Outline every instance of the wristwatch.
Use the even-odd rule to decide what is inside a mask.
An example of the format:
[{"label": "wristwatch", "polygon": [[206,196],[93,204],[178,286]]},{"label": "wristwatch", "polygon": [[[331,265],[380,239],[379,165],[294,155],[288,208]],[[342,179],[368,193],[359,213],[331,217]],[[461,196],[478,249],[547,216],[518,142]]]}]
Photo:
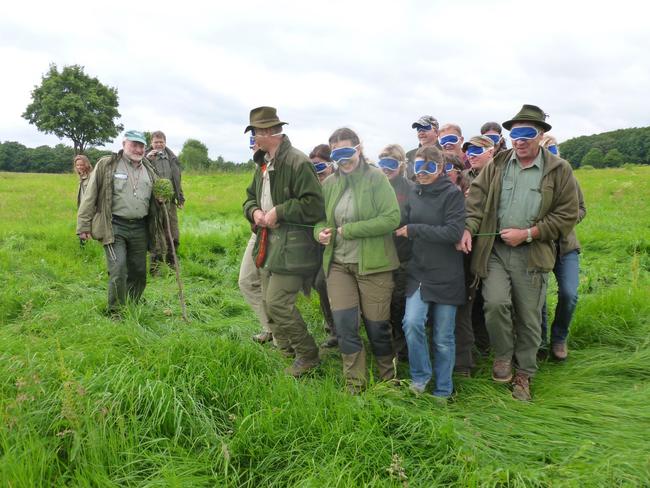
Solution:
[{"label": "wristwatch", "polygon": [[525,242],[527,243],[531,243],[533,240],[532,232],[531,228],[528,228],[527,231],[527,237]]}]

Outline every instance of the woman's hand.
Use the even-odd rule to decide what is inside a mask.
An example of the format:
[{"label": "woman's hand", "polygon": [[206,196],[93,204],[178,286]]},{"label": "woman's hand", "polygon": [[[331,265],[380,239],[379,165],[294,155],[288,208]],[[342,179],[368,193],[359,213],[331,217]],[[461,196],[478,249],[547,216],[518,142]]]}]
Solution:
[{"label": "woman's hand", "polygon": [[323,245],[327,245],[330,243],[332,231],[331,228],[326,228],[320,232],[318,236],[319,243]]},{"label": "woman's hand", "polygon": [[399,237],[409,238],[408,237],[408,226],[406,225],[402,226],[404,227],[399,228],[395,231],[395,235]]}]

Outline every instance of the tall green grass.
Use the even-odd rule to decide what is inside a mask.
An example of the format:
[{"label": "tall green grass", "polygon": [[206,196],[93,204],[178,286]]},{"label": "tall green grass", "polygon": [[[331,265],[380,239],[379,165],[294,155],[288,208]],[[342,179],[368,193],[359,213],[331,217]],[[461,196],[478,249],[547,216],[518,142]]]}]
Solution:
[{"label": "tall green grass", "polygon": [[[169,272],[147,284],[144,303],[130,306],[123,322],[105,318],[106,273],[102,248],[94,242],[81,249],[74,233],[76,184],[73,175],[0,175],[0,447],[0,485],[15,487],[85,486],[303,486],[650,486],[650,340],[649,217],[650,167],[576,172],[587,200],[588,214],[577,230],[583,246],[579,304],[570,338],[570,358],[565,364],[543,363],[533,385],[533,404],[514,402],[508,389],[490,381],[490,362],[481,362],[476,378],[457,380],[455,401],[443,407],[427,396],[415,398],[404,388],[394,388],[372,381],[369,390],[356,398],[344,393],[337,353],[325,353],[323,367],[312,377],[296,380],[282,374],[289,362],[271,348],[254,344],[249,337],[259,326],[237,290],[238,265],[250,231],[239,209],[250,175],[186,176],[187,206],[181,213],[181,258],[190,323],[181,321],[174,276]],[[299,300],[314,335],[324,336],[315,296]]]}]

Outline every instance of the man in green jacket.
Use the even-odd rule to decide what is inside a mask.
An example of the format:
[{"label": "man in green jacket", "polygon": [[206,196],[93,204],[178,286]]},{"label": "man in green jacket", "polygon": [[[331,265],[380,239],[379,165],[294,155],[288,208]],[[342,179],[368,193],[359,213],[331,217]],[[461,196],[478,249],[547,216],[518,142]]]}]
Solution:
[{"label": "man in green jacket", "polygon": [[136,302],[142,294],[146,285],[146,252],[160,246],[164,249],[164,240],[157,202],[152,193],[153,184],[157,177],[151,164],[144,158],[145,138],[142,132],[130,130],[125,133],[122,150],[99,160],[92,174],[78,211],[77,233],[82,240],[93,238],[103,243],[109,272],[108,313],[117,316],[128,298]]},{"label": "man in green jacket", "polygon": [[312,164],[306,155],[292,147],[288,137],[282,134],[282,126],[287,123],[279,121],[275,107],[257,107],[250,112],[250,123],[244,132],[252,131],[258,148],[254,156],[257,166],[252,183],[247,189],[247,197],[243,205],[244,214],[257,230],[257,240],[253,252],[256,265],[261,269],[263,303],[269,319],[269,325],[280,349],[287,355],[295,355],[294,364],[285,370],[288,374],[298,377],[319,365],[318,349],[296,306],[297,293],[302,289],[309,290],[313,276],[320,265],[318,244],[311,235],[311,229],[315,223],[324,218],[324,204],[321,187]]},{"label": "man in green jacket", "polygon": [[[554,241],[570,233],[578,218],[578,205],[575,179],[570,164],[538,145],[541,139],[552,127],[545,120],[547,115],[537,106],[525,104],[517,115],[502,124],[509,131],[514,148],[501,153],[483,169],[471,185],[466,204],[467,209],[466,228],[458,247],[465,252],[472,252],[471,271],[476,281],[483,280],[482,289],[486,323],[495,357],[492,376],[495,381],[504,383],[513,380],[513,397],[520,400],[530,400],[530,379],[537,371],[536,355],[541,339],[541,310],[545,299],[548,274],[555,262]],[[515,360],[516,374],[512,379],[513,356]],[[472,250],[472,235],[477,237]]]}]

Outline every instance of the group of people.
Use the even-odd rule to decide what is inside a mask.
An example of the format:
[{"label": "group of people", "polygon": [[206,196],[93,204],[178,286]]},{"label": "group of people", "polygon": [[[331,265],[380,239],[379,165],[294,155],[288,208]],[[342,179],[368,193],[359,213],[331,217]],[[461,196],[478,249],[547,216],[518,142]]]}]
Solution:
[{"label": "group of people", "polygon": [[[492,380],[512,384],[513,398],[531,400],[530,383],[542,354],[563,361],[568,355],[566,339],[577,301],[579,244],[574,229],[586,213],[583,197],[570,165],[561,158],[544,112],[537,106],[525,104],[515,116],[502,124],[488,122],[466,142],[458,124],[440,125],[435,117],[426,114],[413,123],[419,146],[408,152],[395,143],[384,147],[375,163],[366,158],[359,135],[349,128],[335,129],[326,144],[317,145],[308,156],[292,146],[274,107],[259,107],[251,110],[248,131],[256,169],[242,208],[252,230],[240,267],[239,288],[259,319],[262,329],[253,339],[261,343],[272,342],[281,354],[294,359],[285,372],[298,378],[320,365],[320,350],[296,306],[298,293],[317,290],[328,336],[321,347],[339,349],[347,388],[352,394],[364,390],[368,380],[367,356],[360,330],[363,323],[380,381],[397,381],[397,361],[409,361],[411,390],[418,395],[429,389],[436,398],[446,401],[454,392],[453,375],[470,376],[479,354],[493,353]],[[108,313],[117,317],[127,300],[137,301],[146,287],[147,251],[151,251],[151,275],[156,275],[162,262],[172,263],[168,248],[180,244],[176,209],[184,206],[180,166],[162,131],[153,132],[149,149],[143,132],[126,131],[120,152],[101,158],[93,170],[86,156],[75,156],[74,167],[79,176],[77,233],[82,244],[91,237],[103,243],[109,272]],[[550,329],[550,352],[547,344],[546,289],[549,271],[554,271],[558,282],[558,303]],[[151,188],[159,177],[171,180],[175,194],[170,202],[158,201]],[[167,205],[172,239],[164,238],[161,205]],[[513,148],[508,149],[501,128],[508,129]]]},{"label": "group of people", "polygon": [[[295,359],[285,372],[297,377],[319,367],[319,349],[295,304],[298,292],[318,291],[329,337],[321,347],[339,347],[348,392],[358,393],[367,385],[367,356],[360,329],[363,324],[381,381],[396,380],[396,361],[409,360],[411,390],[418,395],[430,389],[434,397],[445,401],[453,394],[453,375],[471,376],[476,354],[493,352],[492,380],[512,384],[513,398],[531,401],[530,383],[537,370],[537,357],[547,354],[558,360],[567,359],[567,333],[577,301],[579,244],[574,229],[586,212],[582,195],[569,163],[561,159],[544,112],[537,106],[525,104],[515,116],[502,124],[488,122],[466,143],[458,124],[440,125],[434,116],[424,115],[412,124],[418,136],[418,147],[406,153],[397,143],[385,147],[374,164],[365,156],[359,135],[347,127],[334,130],[327,143],[316,146],[309,157],[292,146],[274,107],[253,108],[245,133],[251,132],[250,144],[257,167],[242,208],[253,232],[241,263],[239,289],[258,315],[263,330],[253,338],[260,343],[272,342],[282,354]],[[549,271],[554,271],[558,281],[558,303],[551,327],[550,352],[547,345],[546,292]],[[508,129],[513,148],[508,149],[501,128]]]},{"label": "group of people", "polygon": [[[152,275],[158,274],[161,262],[173,263],[172,243],[176,249],[179,245],[179,228],[176,208],[183,208],[185,200],[181,184],[181,170],[177,157],[166,145],[166,136],[162,131],[156,131],[151,134],[151,146],[147,148],[145,134],[134,130],[125,132],[121,151],[99,159],[94,169],[85,155],[79,155],[74,158],[74,168],[79,176],[77,231],[82,246],[91,237],[103,243],[109,276],[107,313],[113,317],[118,317],[127,300],[138,301],[146,287],[147,269],[147,252],[150,251],[150,271]],[[168,201],[158,201],[153,194],[153,183],[161,177],[172,181],[173,197]],[[171,240],[164,229],[162,205],[166,206]]]}]

